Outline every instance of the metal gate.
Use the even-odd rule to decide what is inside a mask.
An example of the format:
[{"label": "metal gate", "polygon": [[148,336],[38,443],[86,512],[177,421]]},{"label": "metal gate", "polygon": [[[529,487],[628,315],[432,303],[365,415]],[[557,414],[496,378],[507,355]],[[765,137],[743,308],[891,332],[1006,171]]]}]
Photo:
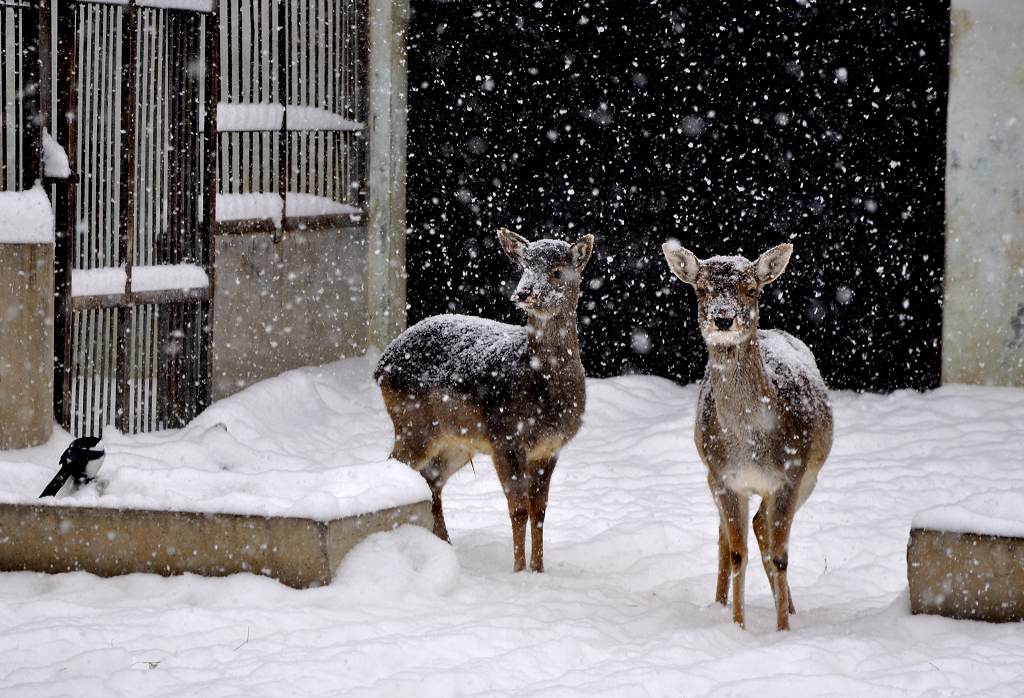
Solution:
[{"label": "metal gate", "polygon": [[215,190],[217,75],[216,19],[210,0],[131,0],[121,3],[74,0],[60,3],[57,18],[57,105],[59,141],[66,144],[73,178],[57,187],[56,304],[56,414],[63,426],[76,434],[99,434],[107,423],[126,433],[184,425],[209,403],[209,321],[212,278],[211,231]]}]

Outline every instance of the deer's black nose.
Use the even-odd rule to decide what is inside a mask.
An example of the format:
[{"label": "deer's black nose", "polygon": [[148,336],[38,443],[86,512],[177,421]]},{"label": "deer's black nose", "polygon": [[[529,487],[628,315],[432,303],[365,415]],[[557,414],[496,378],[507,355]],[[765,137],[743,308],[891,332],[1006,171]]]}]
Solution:
[{"label": "deer's black nose", "polygon": [[527,290],[520,290],[515,292],[515,299],[518,301],[525,301],[531,296],[531,291]]},{"label": "deer's black nose", "polygon": [[724,331],[729,330],[732,326],[733,322],[733,318],[729,317],[717,317],[713,320],[718,330]]}]

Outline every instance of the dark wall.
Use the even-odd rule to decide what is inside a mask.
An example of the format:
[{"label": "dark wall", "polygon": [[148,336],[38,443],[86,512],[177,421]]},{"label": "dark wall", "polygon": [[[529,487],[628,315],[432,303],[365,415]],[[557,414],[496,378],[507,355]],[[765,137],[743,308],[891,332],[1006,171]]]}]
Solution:
[{"label": "dark wall", "polygon": [[414,0],[410,46],[409,179],[409,321],[444,312],[464,312],[517,322],[523,318],[507,299],[518,275],[496,246],[493,230],[503,224],[529,237],[575,238],[586,231],[599,236],[580,310],[584,363],[591,376],[645,371],[689,381],[702,375],[705,353],[696,325],[693,291],[671,278],[659,250],[662,241],[674,236],[701,256],[740,253],[752,258],[775,243],[792,240],[797,250],[788,270],[762,301],[762,326],[786,329],[808,342],[832,387],[877,390],[938,385],[940,362],[948,1],[902,2],[879,0],[694,3]]}]

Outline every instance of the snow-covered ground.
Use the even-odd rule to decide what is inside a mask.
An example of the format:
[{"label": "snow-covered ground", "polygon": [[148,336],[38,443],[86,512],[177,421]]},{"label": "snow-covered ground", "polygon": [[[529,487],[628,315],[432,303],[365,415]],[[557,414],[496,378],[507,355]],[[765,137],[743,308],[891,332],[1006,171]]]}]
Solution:
[{"label": "snow-covered ground", "polygon": [[[792,537],[790,579],[798,611],[790,633],[776,633],[767,582],[755,564],[748,571],[748,631],[733,626],[726,611],[711,604],[716,560],[716,516],[691,438],[696,389],[649,376],[590,381],[586,424],[554,473],[546,536],[546,574],[512,573],[511,537],[505,504],[491,466],[483,457],[455,477],[445,491],[451,547],[414,527],[372,537],[347,557],[334,585],[300,592],[251,574],[219,579],[134,576],[103,580],[84,573],[50,576],[31,573],[0,574],[0,691],[6,695],[399,696],[929,695],[1017,696],[1024,694],[1024,628],[1018,624],[995,625],[908,614],[905,550],[910,521],[921,510],[988,491],[1024,488],[1024,390],[951,386],[924,395],[906,392],[886,396],[834,393],[837,439],[816,491],[797,517]],[[390,428],[364,359],[296,372],[258,385],[214,407],[237,421],[226,425],[265,452],[290,459],[314,453],[374,452],[382,464],[390,447]],[[20,462],[40,489],[67,436],[38,449],[0,454],[0,463]],[[295,390],[296,383],[310,386],[311,409],[296,415],[245,413],[246,408]],[[118,441],[124,447],[174,441],[166,434]]]}]

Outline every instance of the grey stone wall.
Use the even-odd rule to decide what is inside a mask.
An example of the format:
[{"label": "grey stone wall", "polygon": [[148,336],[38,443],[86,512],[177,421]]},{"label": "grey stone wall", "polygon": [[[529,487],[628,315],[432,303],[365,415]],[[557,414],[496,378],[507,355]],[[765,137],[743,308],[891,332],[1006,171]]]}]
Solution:
[{"label": "grey stone wall", "polygon": [[250,384],[293,368],[320,364],[366,352],[367,329],[367,249],[365,228],[286,233],[275,243],[269,234],[218,235],[216,242],[212,362],[214,399],[225,397]]},{"label": "grey stone wall", "polygon": [[943,382],[1024,386],[1024,3],[1019,0],[952,0],[951,63],[947,135],[945,300],[943,324]]},{"label": "grey stone wall", "polygon": [[53,243],[37,244],[0,244],[0,450],[27,447],[43,443],[51,436],[53,425],[53,297],[54,290]]}]

